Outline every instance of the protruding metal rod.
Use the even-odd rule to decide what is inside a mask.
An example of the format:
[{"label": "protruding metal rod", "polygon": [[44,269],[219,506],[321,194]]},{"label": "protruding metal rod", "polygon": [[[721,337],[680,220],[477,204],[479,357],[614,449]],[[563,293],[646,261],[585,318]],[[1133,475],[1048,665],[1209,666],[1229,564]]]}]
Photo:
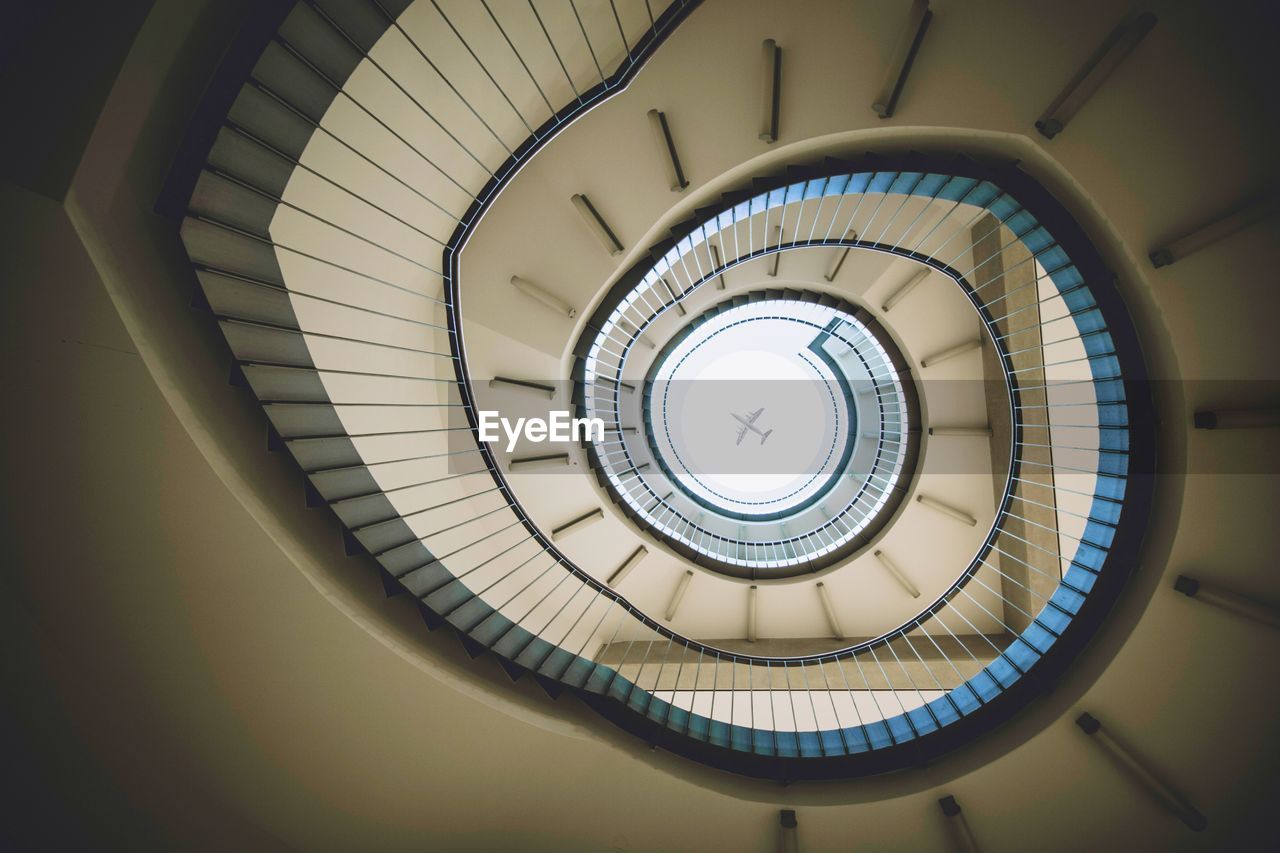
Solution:
[{"label": "protruding metal rod", "polygon": [[954,346],[936,353],[921,360],[921,367],[932,367],[963,354],[981,347],[981,339],[973,339]]},{"label": "protruding metal rod", "polygon": [[557,312],[571,318],[575,317],[577,313],[576,309],[561,298],[528,280],[518,276],[511,276],[510,283],[519,291]]},{"label": "protruding metal rod", "polygon": [[879,560],[886,570],[904,589],[913,598],[919,598],[920,594],[919,590],[915,585],[887,555],[882,550],[876,550],[873,555]]},{"label": "protruding metal rod", "polygon": [[[778,273],[781,251],[776,251],[771,254],[770,263],[768,270],[768,275],[772,277],[776,277]],[[775,246],[780,246],[782,241],[782,231],[780,226],[774,226],[775,240]]]},{"label": "protruding metal rod", "polygon": [[526,392],[544,394],[549,398],[554,398],[556,391],[555,387],[547,384],[501,376],[495,376],[488,382],[489,388],[497,388],[508,387]]},{"label": "protruding metal rod", "polygon": [[665,114],[655,109],[650,109],[647,113],[647,117],[666,170],[666,174],[670,190],[674,192],[680,192],[690,184],[684,174]]},{"label": "protruding metal rod", "polygon": [[934,436],[971,437],[990,437],[992,433],[991,427],[930,427],[928,431],[929,435]]},{"label": "protruding metal rod", "polygon": [[751,585],[748,590],[747,632],[746,637],[747,641],[754,643],[757,638],[757,619],[758,597],[758,587],[755,585]]},{"label": "protruding metal rod", "polygon": [[913,62],[917,54],[932,16],[927,0],[914,0],[904,29],[895,48],[878,94],[872,105],[873,109],[880,118],[892,117]]},{"label": "protruding metal rod", "polygon": [[923,505],[929,507],[942,514],[968,526],[976,526],[977,519],[961,510],[929,496],[921,494],[917,496],[917,501]]},{"label": "protruding metal rod", "polygon": [[923,267],[914,274],[891,294],[881,306],[882,312],[887,313],[897,305],[923,281],[928,277],[931,268]]},{"label": "protruding metal rod", "polygon": [[818,582],[816,585],[819,596],[831,630],[832,636],[836,639],[844,639],[846,635],[842,628],[835,611],[833,603],[828,589],[823,582]]},{"label": "protruding metal rod", "polygon": [[638,330],[636,326],[624,320],[619,320],[618,325],[624,332],[634,337],[640,342],[652,349],[656,349],[656,345],[649,336],[642,334],[638,334]]},{"label": "protruding metal rod", "polygon": [[665,612],[665,619],[669,622],[673,620],[693,578],[693,572],[690,570],[686,570],[679,580],[669,604]]},{"label": "protruding metal rod", "polygon": [[781,49],[773,39],[766,39],[762,44],[762,57],[763,63],[761,115],[759,139],[768,143],[773,143],[778,139],[780,101]]},{"label": "protruding metal rod", "polygon": [[530,470],[528,469],[563,467],[570,465],[570,458],[567,454],[553,454],[511,459],[510,464],[511,469]]},{"label": "protruding metal rod", "polygon": [[1104,752],[1132,778],[1143,786],[1162,807],[1171,812],[1192,830],[1197,832],[1206,829],[1209,822],[1195,807],[1160,778],[1141,758],[1110,735],[1097,718],[1086,712],[1075,720],[1078,727],[1102,748]]},{"label": "protruding metal rod", "polygon": [[[722,264],[721,254],[717,245],[709,242],[709,246],[715,267],[720,268]],[[717,277],[717,287],[722,290],[726,289],[725,276],[721,272]]]},{"label": "protruding metal rod", "polygon": [[618,388],[627,393],[634,393],[635,389],[635,386],[629,383],[612,380],[605,377],[597,377],[595,381]]},{"label": "protruding metal rod", "polygon": [[1056,136],[1110,75],[1151,30],[1157,22],[1156,16],[1149,12],[1144,12],[1131,19],[1123,22],[1113,30],[1099,48],[1073,77],[1036,122],[1035,126],[1040,133],[1051,140]]},{"label": "protruding metal rod", "polygon": [[586,196],[582,194],[575,194],[570,199],[588,228],[610,255],[617,255],[622,253],[624,248],[614,232]]},{"label": "protruding metal rod", "polygon": [[603,510],[598,507],[555,528],[551,532],[551,541],[558,541],[570,534],[603,519],[604,515]]},{"label": "protruding metal rod", "polygon": [[1280,427],[1280,410],[1269,408],[1265,409],[1236,409],[1209,411],[1196,411],[1193,416],[1193,424],[1196,429],[1212,430],[1217,429],[1251,429]]},{"label": "protruding metal rod", "polygon": [[606,583],[610,588],[616,588],[632,570],[648,553],[646,547],[642,545],[635,549],[613,573],[609,577]]},{"label": "protruding metal rod", "polygon": [[795,853],[799,852],[797,829],[798,823],[795,811],[790,809],[781,809],[779,815],[779,822],[778,849],[779,853]]},{"label": "protruding metal rod", "polygon": [[1190,598],[1212,605],[1244,618],[1273,629],[1280,629],[1280,608],[1273,603],[1264,602],[1218,585],[1180,574],[1174,584],[1174,589]]},{"label": "protruding metal rod", "polygon": [[937,800],[944,816],[948,818],[952,838],[955,843],[955,849],[964,853],[980,853],[975,838],[962,810],[954,796],[948,795]]},{"label": "protruding metal rod", "polygon": [[1172,264],[1183,258],[1266,218],[1280,212],[1280,193],[1272,192],[1266,196],[1249,203],[1232,208],[1192,231],[1149,253],[1149,258],[1153,266],[1158,268]]},{"label": "protruding metal rod", "polygon": [[[824,277],[828,282],[832,282],[838,274],[851,250],[852,247],[847,247],[838,250],[832,265]],[[845,235],[845,239],[852,240],[857,240],[857,233],[851,229]]]}]

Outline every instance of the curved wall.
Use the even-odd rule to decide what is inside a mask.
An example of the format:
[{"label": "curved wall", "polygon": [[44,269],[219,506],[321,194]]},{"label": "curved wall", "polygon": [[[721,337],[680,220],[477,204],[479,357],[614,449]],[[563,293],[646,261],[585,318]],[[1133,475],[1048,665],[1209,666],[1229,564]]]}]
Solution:
[{"label": "curved wall", "polygon": [[[236,846],[434,846],[485,850],[496,844],[580,849],[690,846],[769,850],[777,806],[798,806],[806,846],[845,842],[851,822],[884,850],[943,845],[935,797],[955,792],[984,844],[994,849],[1239,846],[1249,831],[1268,832],[1263,809],[1275,782],[1274,688],[1257,669],[1277,640],[1167,590],[1172,576],[1191,569],[1275,597],[1268,512],[1278,496],[1275,474],[1194,474],[1187,489],[1165,488],[1150,533],[1154,551],[1136,579],[1139,591],[1159,587],[1146,608],[1141,593],[1122,603],[1116,625],[1058,694],[1009,731],[921,774],[838,788],[762,788],[697,774],[669,758],[538,728],[464,697],[388,650],[386,640],[458,674],[452,685],[474,691],[474,672],[454,651],[420,643],[412,619],[380,600],[381,590],[337,560],[334,532],[308,519],[295,489],[269,461],[245,471],[238,460],[263,460],[261,426],[217,365],[221,343],[190,319],[175,235],[150,212],[188,105],[216,59],[215,35],[231,32],[228,8],[160,2],[133,48],[75,179],[64,219],[54,203],[6,189],[5,207],[32,229],[8,231],[5,258],[25,287],[5,292],[13,351],[6,373],[30,408],[9,423],[5,535],[14,564],[10,647],[33,650],[14,671],[52,792],[92,830],[191,844],[193,826]],[[1170,268],[1137,274],[1148,247],[1274,179],[1275,121],[1259,109],[1266,21],[1214,17],[1200,4],[1156,3],[1159,28],[1058,140],[1031,137],[1030,122],[1082,55],[1114,23],[1110,4],[1041,8],[993,3],[970,15],[941,3],[893,126],[988,126],[1045,181],[1060,188],[1130,280],[1128,291],[1159,377],[1272,379],[1278,344],[1269,327],[1277,228],[1268,222]],[[1183,432],[1193,406],[1249,403],[1260,386],[1203,385],[1164,390],[1165,455],[1199,472],[1241,471],[1270,451],[1265,436]],[[1114,773],[1069,721],[1086,706],[1142,747],[1211,818],[1209,834],[1193,837]],[[870,3],[847,30],[866,66],[848,100],[869,125],[871,92],[897,22]],[[124,793],[124,814],[88,813],[70,774],[90,774]],[[764,35],[799,44],[792,19],[776,14],[738,23],[749,46]],[[366,627],[353,624],[323,592],[346,586],[339,599],[359,603]],[[142,355],[125,374],[112,372],[108,352],[73,339]],[[320,589],[290,574],[290,561],[310,565]],[[809,84],[828,79],[797,59],[790,67]],[[731,102],[748,115],[755,101],[747,90]],[[557,785],[529,784],[555,765]],[[535,710],[543,700],[528,691],[514,700]],[[86,447],[82,423],[98,428]],[[87,312],[71,320],[69,301]]]}]

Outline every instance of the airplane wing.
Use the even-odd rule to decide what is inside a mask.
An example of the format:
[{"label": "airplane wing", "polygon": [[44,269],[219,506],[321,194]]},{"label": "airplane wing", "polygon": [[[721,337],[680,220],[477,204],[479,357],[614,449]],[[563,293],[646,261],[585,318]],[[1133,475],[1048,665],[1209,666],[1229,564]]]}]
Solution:
[{"label": "airplane wing", "polygon": [[749,413],[748,417],[747,422],[753,424],[762,413],[765,408],[761,408]]},{"label": "airplane wing", "polygon": [[735,445],[740,445],[745,436],[748,431],[747,426],[742,426],[744,427],[739,428]]}]

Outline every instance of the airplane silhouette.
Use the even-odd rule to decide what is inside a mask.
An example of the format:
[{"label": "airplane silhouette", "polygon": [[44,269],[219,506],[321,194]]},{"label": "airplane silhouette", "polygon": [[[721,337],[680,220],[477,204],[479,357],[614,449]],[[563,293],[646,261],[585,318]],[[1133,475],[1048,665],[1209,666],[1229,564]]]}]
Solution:
[{"label": "airplane silhouette", "polygon": [[731,416],[742,425],[739,429],[737,434],[736,445],[740,445],[748,431],[752,432],[760,436],[760,442],[762,446],[774,430],[762,431],[754,425],[756,421],[763,412],[765,408],[761,408],[751,412],[745,418],[735,413],[731,413]]}]

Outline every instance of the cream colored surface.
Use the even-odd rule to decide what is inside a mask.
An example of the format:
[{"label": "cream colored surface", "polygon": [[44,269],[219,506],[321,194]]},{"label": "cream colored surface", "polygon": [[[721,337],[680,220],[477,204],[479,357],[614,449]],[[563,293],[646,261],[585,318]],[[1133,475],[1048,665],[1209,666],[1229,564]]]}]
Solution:
[{"label": "cream colored surface", "polygon": [[[264,849],[772,850],[779,807],[797,807],[801,849],[933,850],[945,844],[936,797],[954,793],[984,850],[1254,849],[1275,846],[1276,688],[1264,667],[1280,650],[1280,637],[1174,594],[1168,584],[1185,571],[1276,599],[1274,516],[1277,476],[1197,474],[1162,481],[1145,557],[1109,625],[1053,693],[996,733],[919,773],[838,785],[756,786],[646,750],[570,703],[549,704],[527,685],[509,689],[493,666],[463,660],[447,636],[422,634],[402,602],[384,602],[373,574],[341,557],[336,530],[306,512],[293,473],[263,453],[260,417],[240,390],[227,386],[217,333],[187,306],[191,285],[174,232],[149,212],[186,113],[231,27],[214,6],[160,1],[135,46],[91,143],[67,206],[5,189],[5,444],[6,662],[24,738],[68,810],[127,846]],[[895,118],[867,131],[869,137],[908,127],[917,140],[972,144],[1018,156],[1068,201],[1121,274],[1157,377],[1274,379],[1280,344],[1273,332],[1278,229],[1272,219],[1158,272],[1143,263],[1147,248],[1277,177],[1275,120],[1262,93],[1271,34],[1249,9],[1157,1],[1158,27],[1053,143],[1030,135],[1033,119],[1115,21],[1113,4],[939,3]],[[724,63],[687,68],[720,81],[727,95],[692,112],[667,109],[692,181],[705,180],[711,139],[754,157],[752,86],[739,86],[764,34],[785,47],[781,146],[809,133],[833,134],[876,122],[868,106],[900,18],[892,4],[779,4],[725,17]],[[1186,432],[1192,408],[1251,404],[1257,386],[1161,386],[1162,458],[1197,472],[1239,470],[1275,451],[1269,433]],[[1138,748],[1210,818],[1208,833],[1194,836],[1115,772],[1070,722],[1084,708]],[[639,206],[617,216],[623,242],[639,246],[649,223]],[[534,720],[567,720],[588,738]],[[690,26],[727,4],[710,0]],[[740,115],[743,133],[719,135]],[[815,29],[809,14],[836,15]],[[856,64],[834,74],[831,58]]]}]

